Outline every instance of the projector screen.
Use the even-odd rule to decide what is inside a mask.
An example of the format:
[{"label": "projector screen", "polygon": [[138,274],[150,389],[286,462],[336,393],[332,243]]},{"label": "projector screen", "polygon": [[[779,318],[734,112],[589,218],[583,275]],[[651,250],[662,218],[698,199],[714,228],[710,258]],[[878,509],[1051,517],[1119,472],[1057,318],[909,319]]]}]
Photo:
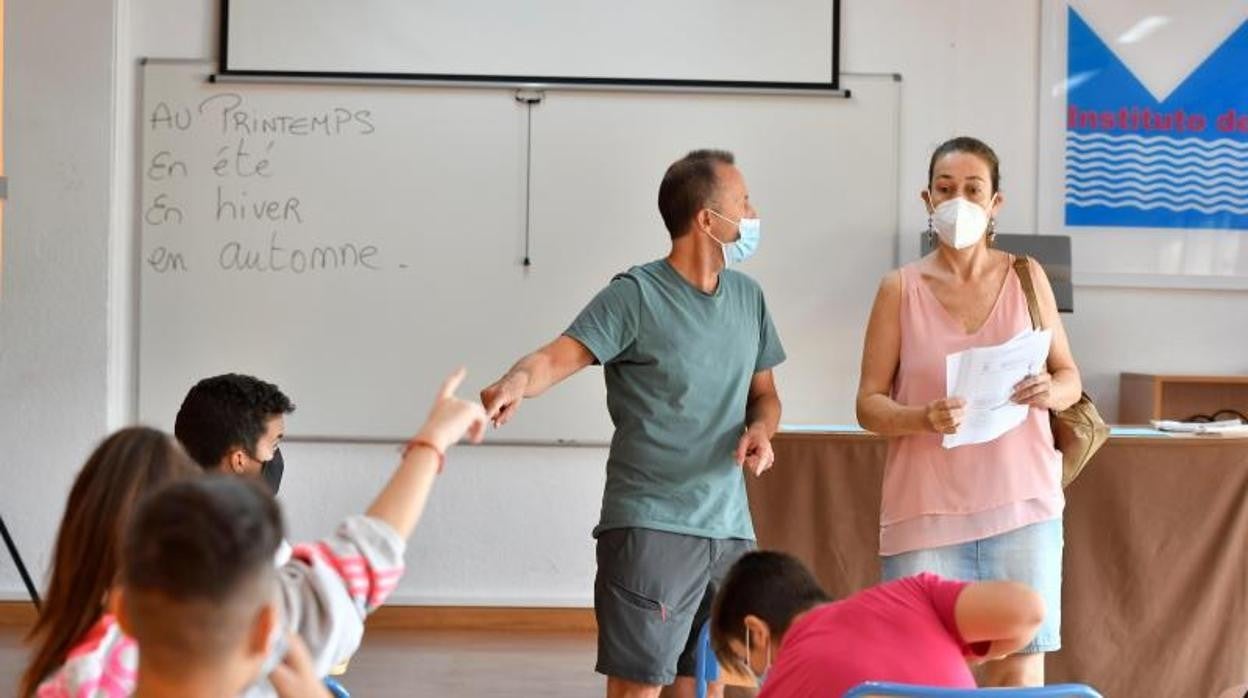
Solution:
[{"label": "projector screen", "polygon": [[220,73],[227,76],[356,77],[464,82],[519,83],[620,86],[763,88],[837,90],[839,0],[632,0],[625,2],[590,0],[223,0]]}]

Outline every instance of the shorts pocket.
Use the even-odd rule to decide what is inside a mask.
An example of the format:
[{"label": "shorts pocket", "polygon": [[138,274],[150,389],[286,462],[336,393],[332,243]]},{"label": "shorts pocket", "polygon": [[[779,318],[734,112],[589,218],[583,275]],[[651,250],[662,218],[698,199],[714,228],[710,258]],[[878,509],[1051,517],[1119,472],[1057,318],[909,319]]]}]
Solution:
[{"label": "shorts pocket", "polygon": [[661,601],[631,589],[616,581],[608,580],[607,584],[613,594],[622,602],[629,607],[643,612],[657,614],[662,621],[666,621],[670,615],[668,607]]}]

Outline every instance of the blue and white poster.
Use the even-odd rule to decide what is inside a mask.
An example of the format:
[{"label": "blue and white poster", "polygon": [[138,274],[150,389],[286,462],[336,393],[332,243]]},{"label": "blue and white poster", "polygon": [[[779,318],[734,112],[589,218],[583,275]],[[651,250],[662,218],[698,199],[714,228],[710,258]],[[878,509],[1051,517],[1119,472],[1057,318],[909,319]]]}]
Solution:
[{"label": "blue and white poster", "polygon": [[1074,279],[1077,285],[1248,290],[1248,0],[1044,0],[1041,4],[1041,40],[1038,135],[1037,232],[1071,237]]},{"label": "blue and white poster", "polygon": [[1064,223],[1069,227],[1119,227],[1165,229],[1211,229],[1248,231],[1248,23],[1233,9],[1242,3],[1220,1],[1212,12],[1200,12],[1202,2],[1170,3],[1175,12],[1159,14],[1140,13],[1148,3],[1087,2],[1069,4],[1066,20]]}]

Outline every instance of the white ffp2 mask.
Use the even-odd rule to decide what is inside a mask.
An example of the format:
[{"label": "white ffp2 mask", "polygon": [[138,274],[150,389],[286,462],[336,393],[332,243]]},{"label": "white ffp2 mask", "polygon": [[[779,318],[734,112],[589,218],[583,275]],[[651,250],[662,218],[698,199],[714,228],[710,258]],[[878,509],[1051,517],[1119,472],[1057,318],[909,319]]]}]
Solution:
[{"label": "white ffp2 mask", "polygon": [[985,235],[988,225],[988,214],[984,207],[959,196],[941,203],[932,213],[932,226],[945,244],[959,250],[974,245]]}]

